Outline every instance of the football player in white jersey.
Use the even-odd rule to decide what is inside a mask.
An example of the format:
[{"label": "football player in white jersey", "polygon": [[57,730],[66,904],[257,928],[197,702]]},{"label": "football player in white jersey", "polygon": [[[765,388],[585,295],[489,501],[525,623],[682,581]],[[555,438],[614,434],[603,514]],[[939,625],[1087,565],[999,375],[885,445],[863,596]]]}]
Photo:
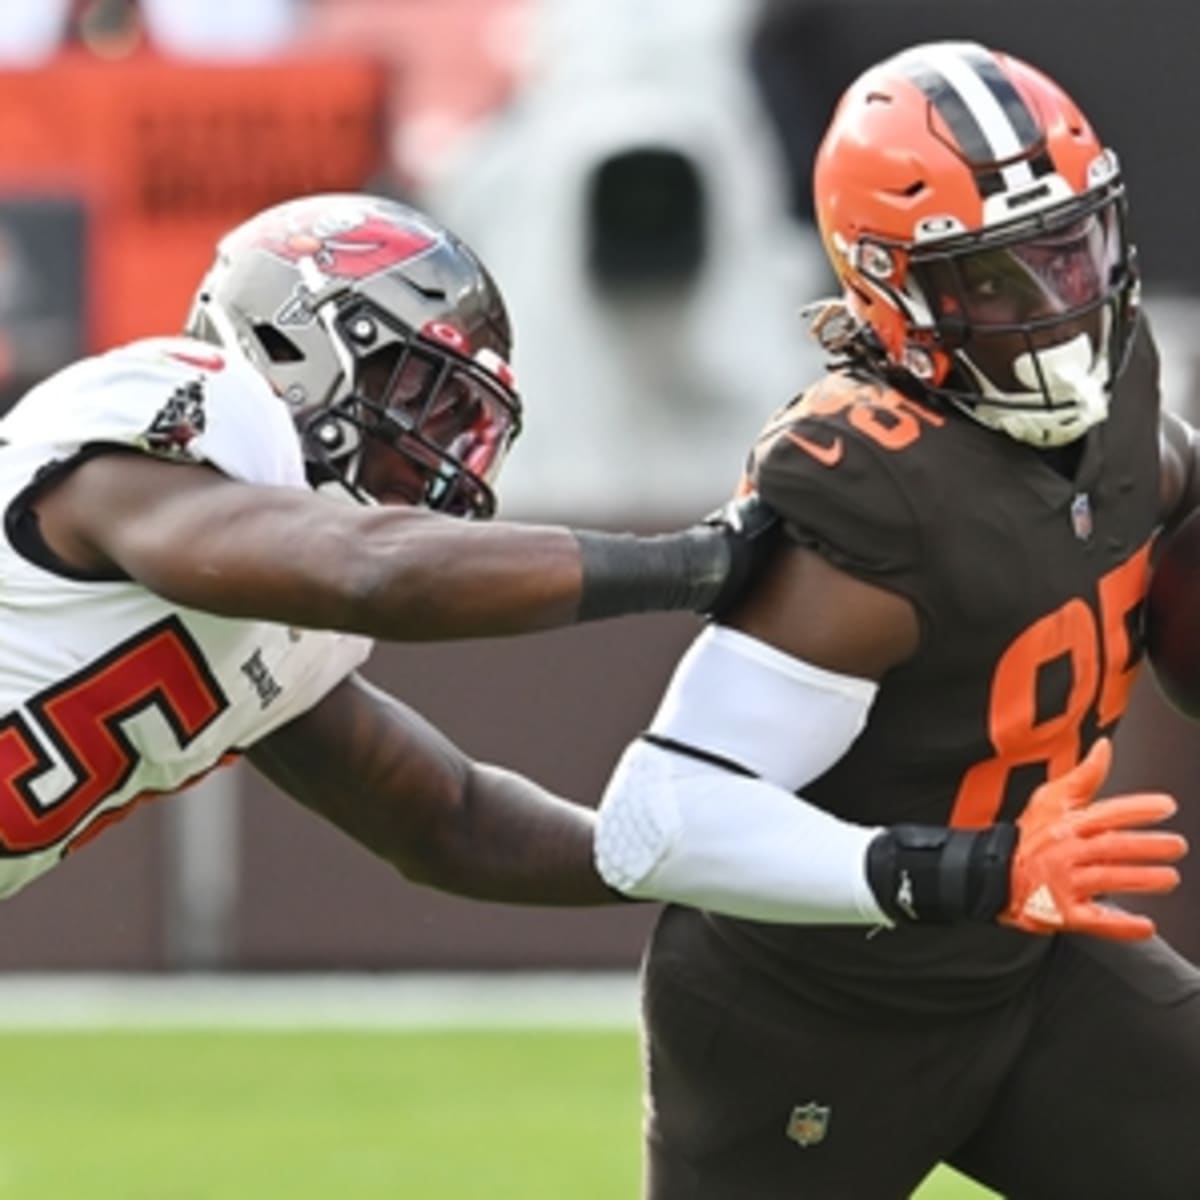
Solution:
[{"label": "football player in white jersey", "polygon": [[227,236],[197,294],[184,337],[140,341],[69,367],[29,392],[0,423],[0,778],[0,895],[10,895],[148,796],[173,791],[240,754],[290,794],[415,879],[460,893],[509,901],[572,904],[614,900],[592,866],[592,814],[510,772],[472,761],[414,713],[355,674],[375,638],[411,640],[520,633],[639,610],[720,608],[766,543],[737,516],[654,538],[455,519],[493,514],[493,483],[523,415],[509,366],[510,332],[501,294],[476,256],[448,231],[404,205],[363,195],[330,195],[270,208]]}]

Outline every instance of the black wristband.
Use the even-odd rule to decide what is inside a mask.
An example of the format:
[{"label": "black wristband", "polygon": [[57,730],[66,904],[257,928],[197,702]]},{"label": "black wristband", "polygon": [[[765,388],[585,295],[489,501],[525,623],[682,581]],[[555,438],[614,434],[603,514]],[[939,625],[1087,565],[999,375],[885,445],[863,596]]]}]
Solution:
[{"label": "black wristband", "polygon": [[577,620],[583,622],[640,612],[686,610],[706,613],[720,593],[733,562],[728,532],[719,526],[699,525],[679,532],[645,537],[631,534],[573,530],[581,551],[583,567],[583,583]]},{"label": "black wristband", "polygon": [[1009,824],[998,824],[978,830],[955,830],[944,826],[894,825],[877,836],[868,847],[867,877],[879,906],[891,919],[900,923],[947,923],[966,920],[988,922],[994,920],[1009,900],[1011,862],[1017,845],[1017,828]]}]

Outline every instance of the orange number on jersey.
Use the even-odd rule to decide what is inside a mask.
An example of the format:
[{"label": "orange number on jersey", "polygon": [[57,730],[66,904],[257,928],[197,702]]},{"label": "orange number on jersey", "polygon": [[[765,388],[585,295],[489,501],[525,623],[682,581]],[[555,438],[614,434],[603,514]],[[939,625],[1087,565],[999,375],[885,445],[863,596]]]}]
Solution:
[{"label": "orange number on jersey", "polygon": [[[192,638],[177,617],[170,617],[130,639],[61,684],[34,697],[27,706],[29,718],[15,712],[0,722],[0,842],[9,853],[32,853],[60,842],[94,809],[123,786],[138,763],[138,755],[120,726],[123,721],[146,708],[158,709],[183,747],[187,745],[229,704]],[[43,748],[43,740],[54,747],[73,780],[56,798],[38,797],[32,784],[55,764]]]},{"label": "orange number on jersey", "polygon": [[1098,723],[1103,728],[1116,721],[1125,711],[1137,672],[1130,640],[1129,623],[1132,614],[1137,610],[1146,594],[1150,571],[1150,544],[1148,541],[1138,552],[1103,577],[1099,583],[1100,617],[1106,668],[1098,708]]},{"label": "orange number on jersey", "polygon": [[[1099,726],[1111,725],[1124,712],[1135,675],[1128,625],[1129,616],[1143,599],[1149,571],[1149,543],[1099,580],[1100,625],[1089,606],[1078,597],[1030,626],[1003,652],[992,679],[988,729],[995,756],[976,764],[965,774],[956,797],[950,824],[971,829],[994,823],[1001,809],[1010,772],[1016,767],[1044,763],[1051,778],[1065,772],[1080,759],[1083,721],[1094,708]],[[1036,708],[1038,671],[1059,658],[1069,661],[1071,682],[1064,710],[1039,720]]]},{"label": "orange number on jersey", "polygon": [[[923,425],[941,426],[944,422],[944,417],[895,391],[835,374],[825,378],[775,416],[761,434],[753,452],[754,462],[760,462],[781,437],[788,437],[806,453],[828,468],[836,467],[843,457],[842,438],[834,426],[827,428],[832,440],[805,437],[792,428],[798,419],[807,416],[830,416],[844,413],[847,423],[887,451],[900,451],[919,438]],[[749,491],[749,477],[753,475],[752,467],[740,486]]]},{"label": "orange number on jersey", "polygon": [[942,416],[895,391],[872,384],[847,380],[839,376],[830,376],[817,385],[804,397],[800,407],[800,412],[816,415],[829,415],[845,411],[848,423],[887,450],[903,450],[920,436],[923,424],[940,425],[945,422]]},{"label": "orange number on jersey", "polygon": [[921,421],[940,426],[944,418],[893,391],[876,391],[866,400],[851,407],[848,416],[850,424],[870,437],[878,444],[888,450],[898,451],[915,442],[922,432]]}]

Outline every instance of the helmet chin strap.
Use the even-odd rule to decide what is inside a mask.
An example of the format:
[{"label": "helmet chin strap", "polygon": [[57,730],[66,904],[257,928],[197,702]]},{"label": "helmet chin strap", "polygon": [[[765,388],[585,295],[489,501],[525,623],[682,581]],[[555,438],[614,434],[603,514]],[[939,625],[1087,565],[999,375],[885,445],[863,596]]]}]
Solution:
[{"label": "helmet chin strap", "polygon": [[[981,386],[982,398],[974,402],[958,402],[960,407],[981,424],[1033,445],[1047,448],[1064,445],[1082,436],[1090,428],[1106,419],[1108,412],[1107,370],[1105,356],[1095,354],[1090,336],[1084,333],[1058,345],[1020,354],[1013,362],[1013,373],[1020,382],[1032,390],[1027,393],[1004,393],[995,388],[968,359],[967,364]],[[993,396],[999,403],[987,402]]]}]

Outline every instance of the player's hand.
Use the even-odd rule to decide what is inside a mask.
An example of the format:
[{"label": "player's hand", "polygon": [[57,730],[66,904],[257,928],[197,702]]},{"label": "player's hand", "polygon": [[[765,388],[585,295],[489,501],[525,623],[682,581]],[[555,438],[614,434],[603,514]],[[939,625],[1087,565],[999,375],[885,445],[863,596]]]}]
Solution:
[{"label": "player's hand", "polygon": [[1091,802],[1108,773],[1112,755],[1111,741],[1100,738],[1076,768],[1038,788],[1018,822],[1019,838],[1011,865],[1009,902],[997,920],[1031,933],[1080,932],[1119,941],[1152,937],[1156,926],[1148,917],[1128,913],[1099,901],[1106,894],[1171,892],[1179,883],[1179,873],[1173,864],[1188,851],[1186,840],[1178,834],[1144,828],[1170,817],[1178,807],[1170,796],[1159,793],[1134,793]]},{"label": "player's hand", "polygon": [[715,528],[724,534],[729,548],[729,568],[717,593],[704,610],[705,615],[718,619],[732,608],[751,586],[774,547],[780,526],[778,514],[761,500],[754,491],[733,500],[704,519],[704,525]]}]

